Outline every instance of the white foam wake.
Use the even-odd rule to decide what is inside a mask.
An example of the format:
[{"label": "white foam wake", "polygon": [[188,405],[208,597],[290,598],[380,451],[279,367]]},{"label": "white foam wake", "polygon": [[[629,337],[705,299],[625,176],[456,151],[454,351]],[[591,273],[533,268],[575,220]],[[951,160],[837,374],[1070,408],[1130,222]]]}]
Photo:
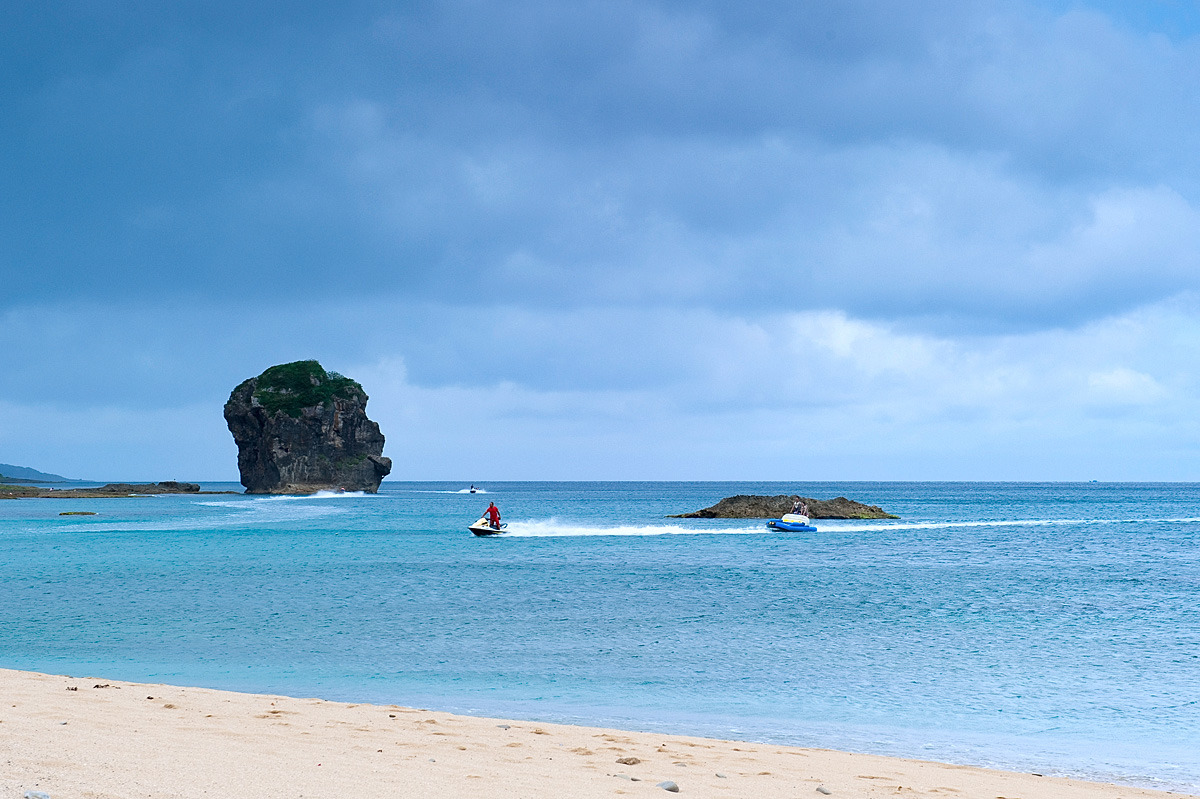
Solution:
[{"label": "white foam wake", "polygon": [[505,531],[506,537],[572,537],[595,536],[633,536],[738,534],[774,534],[764,525],[716,528],[710,527],[688,527],[676,524],[593,526],[551,518],[546,520],[511,521]]},{"label": "white foam wake", "polygon": [[322,490],[310,495],[275,495],[263,497],[254,497],[255,501],[304,501],[308,500],[337,499],[359,498],[368,496],[364,491],[336,491]]},{"label": "white foam wake", "polygon": [[1039,519],[983,520],[943,522],[899,522],[883,520],[868,522],[815,519],[812,523],[822,529],[832,532],[847,532],[936,529],[985,527],[1022,527],[1088,525],[1125,525],[1155,523],[1173,523],[1200,522],[1200,518],[1161,518],[1127,519],[1093,518],[1095,519]]},{"label": "white foam wake", "polygon": [[486,494],[491,493],[486,490],[481,488],[477,488],[473,491],[467,487],[467,489],[451,490],[412,489],[405,490],[410,493],[422,493],[445,494],[461,495],[462,494]]},{"label": "white foam wake", "polygon": [[[657,536],[662,535],[795,535],[772,530],[766,527],[764,520],[748,520],[740,526],[710,527],[694,527],[677,524],[632,524],[605,526],[584,524],[552,518],[545,520],[510,521],[504,533],[509,537]],[[1023,527],[1089,525],[1130,525],[1152,523],[1167,523],[1200,522],[1200,518],[1116,519],[1057,519],[981,520],[946,522],[901,522],[880,520],[872,522],[816,519],[811,523],[819,529],[811,535],[818,536],[822,533],[865,532],[875,533],[897,531],[985,527]]]}]

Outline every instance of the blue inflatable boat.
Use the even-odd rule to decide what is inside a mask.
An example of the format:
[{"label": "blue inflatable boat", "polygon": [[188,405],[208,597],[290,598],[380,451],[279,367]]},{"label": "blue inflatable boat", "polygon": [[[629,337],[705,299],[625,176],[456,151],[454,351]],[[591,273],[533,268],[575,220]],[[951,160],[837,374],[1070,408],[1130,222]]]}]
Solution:
[{"label": "blue inflatable boat", "polygon": [[817,528],[810,525],[808,517],[800,514],[786,514],[780,519],[771,519],[766,522],[769,529],[787,532],[815,532]]}]

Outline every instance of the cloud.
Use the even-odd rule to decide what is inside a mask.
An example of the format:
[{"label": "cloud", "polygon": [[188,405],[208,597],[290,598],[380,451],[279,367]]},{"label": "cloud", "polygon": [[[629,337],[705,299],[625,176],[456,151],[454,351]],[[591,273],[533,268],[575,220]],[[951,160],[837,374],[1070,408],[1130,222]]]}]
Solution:
[{"label": "cloud", "polygon": [[[116,308],[74,309],[75,334],[47,344],[51,359],[21,350],[0,385],[6,427],[0,445],[7,461],[89,477],[143,479],[234,479],[236,460],[220,411],[231,387],[274,363],[310,356],[363,382],[370,396],[369,412],[386,433],[397,479],[918,479],[1194,479],[1200,469],[1198,381],[1191,366],[1200,342],[1200,302],[1183,298],[1072,327],[967,336],[920,332],[830,309],[748,317],[706,310],[602,308],[530,311],[499,306],[465,309],[382,300],[355,308],[308,306],[216,320],[214,309],[178,308],[155,312]],[[53,309],[19,317],[19,325],[64,330]],[[107,344],[143,340],[141,352]],[[52,383],[70,378],[73,390]],[[480,460],[481,448],[498,456]]]},{"label": "cloud", "polygon": [[1122,405],[1142,405],[1151,404],[1163,398],[1165,390],[1152,376],[1123,367],[1118,367],[1107,371],[1089,374],[1087,383],[1099,403]]},{"label": "cloud", "polygon": [[728,312],[769,312],[784,297],[793,309],[834,307],[876,319],[935,317],[961,324],[1045,326],[1107,316],[1194,287],[1196,99],[1187,93],[1200,63],[1196,41],[1151,36],[1095,11],[1050,12],[1035,5],[845,3],[761,12],[728,4],[586,3],[567,9],[530,0],[507,6],[465,1],[407,6],[355,4],[336,22],[309,9],[284,29],[268,15],[244,15],[247,29],[228,32],[209,14],[92,20],[123,31],[110,45],[78,39],[79,56],[44,74],[35,70],[9,128],[7,208],[0,234],[7,306],[66,297],[114,300],[133,294],[157,301],[212,295],[270,301],[401,293],[425,301],[462,304],[482,295],[531,309],[550,304],[706,307]]},{"label": "cloud", "polygon": [[[70,472],[72,435],[108,470],[175,462],[203,471],[233,468],[218,411],[232,385],[273,363],[311,357],[365,380],[409,477],[456,475],[484,440],[508,453],[503,476],[1067,476],[1094,462],[1128,475],[1192,475],[1193,405],[1200,239],[1197,185],[1200,41],[1185,12],[1167,21],[1106,4],[840,2],[779,7],[637,0],[556,4],[443,0],[427,4],[353,3],[338,6],[111,8],[62,3],[10,11],[0,60],[0,337],[9,342],[0,399],[15,420],[54,435],[7,433],[8,461]],[[118,443],[156,441],[138,429],[164,431],[175,425],[208,432],[138,460]]]},{"label": "cloud", "polygon": [[[1168,304],[1069,330],[958,339],[907,333],[833,312],[789,314],[756,323],[698,313],[674,317],[676,340],[656,331],[657,379],[611,390],[577,390],[561,381],[520,383],[471,379],[449,385],[418,385],[397,360],[353,368],[372,392],[373,411],[393,434],[391,446],[415,452],[411,461],[397,457],[397,477],[433,474],[465,478],[463,462],[484,478],[508,474],[536,479],[541,468],[569,478],[769,478],[784,472],[805,478],[952,479],[1144,478],[1153,475],[1185,479],[1195,475],[1200,462],[1179,452],[1197,438],[1194,377],[1177,369],[1200,337],[1200,315],[1194,305]],[[470,455],[480,447],[499,453],[504,466],[491,472]],[[1142,442],[1117,461],[1102,457],[1116,442]],[[578,337],[559,343],[588,362]]]}]

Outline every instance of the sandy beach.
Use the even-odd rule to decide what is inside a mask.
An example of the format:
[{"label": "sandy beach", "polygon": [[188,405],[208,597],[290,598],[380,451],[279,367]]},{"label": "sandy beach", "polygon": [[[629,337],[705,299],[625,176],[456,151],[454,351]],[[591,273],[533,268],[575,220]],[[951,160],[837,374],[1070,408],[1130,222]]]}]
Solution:
[{"label": "sandy beach", "polygon": [[989,799],[1128,799],[1184,795],[1137,788],[861,754],[604,729],[459,716],[409,708],[337,702],[0,670],[0,797],[22,797],[26,791],[41,791],[52,797],[198,797],[229,796],[286,797],[594,797],[667,795],[672,782],[680,794],[699,797],[819,796],[852,797],[977,797]]}]

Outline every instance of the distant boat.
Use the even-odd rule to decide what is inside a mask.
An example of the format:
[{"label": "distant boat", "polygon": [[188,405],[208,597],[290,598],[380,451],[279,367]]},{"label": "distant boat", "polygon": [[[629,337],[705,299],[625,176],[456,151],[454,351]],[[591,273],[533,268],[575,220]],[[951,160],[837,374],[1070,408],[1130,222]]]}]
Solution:
[{"label": "distant boat", "polygon": [[476,536],[491,536],[498,535],[503,532],[507,525],[506,523],[501,523],[498,529],[490,526],[486,515],[481,517],[474,523],[467,528]]},{"label": "distant boat", "polygon": [[775,530],[789,532],[815,532],[817,528],[809,524],[810,520],[809,517],[801,514],[789,514],[783,514],[782,519],[774,519],[768,520],[766,524],[768,528]]}]

